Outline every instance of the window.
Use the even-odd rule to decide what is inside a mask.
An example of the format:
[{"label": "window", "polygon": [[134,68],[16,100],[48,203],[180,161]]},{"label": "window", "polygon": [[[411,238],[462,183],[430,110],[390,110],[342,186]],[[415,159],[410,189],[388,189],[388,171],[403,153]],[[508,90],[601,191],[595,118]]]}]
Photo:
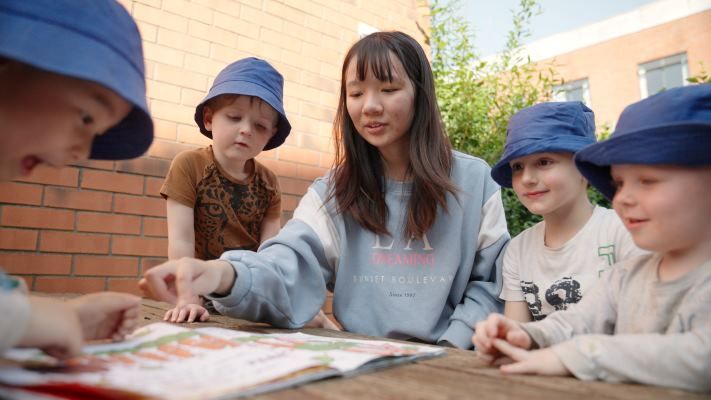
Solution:
[{"label": "window", "polygon": [[589,106],[590,106],[590,99],[588,78],[585,78],[554,86],[554,100],[559,101],[580,101]]},{"label": "window", "polygon": [[639,77],[640,81],[641,97],[645,98],[658,93],[663,90],[686,85],[688,76],[687,55],[684,53],[645,63],[639,65]]}]

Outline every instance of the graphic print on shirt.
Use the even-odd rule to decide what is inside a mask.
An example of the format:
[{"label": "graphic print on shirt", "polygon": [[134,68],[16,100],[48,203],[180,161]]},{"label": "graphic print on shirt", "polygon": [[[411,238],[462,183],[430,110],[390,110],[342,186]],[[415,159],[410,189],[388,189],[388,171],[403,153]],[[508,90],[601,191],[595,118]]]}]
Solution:
[{"label": "graphic print on shirt", "polygon": [[[607,245],[598,247],[598,256],[606,259],[608,266],[611,266],[616,263],[615,248],[615,244],[611,244]],[[598,269],[598,276],[599,278],[606,269]]]},{"label": "graphic print on shirt", "polygon": [[374,234],[370,263],[368,268],[372,270],[374,274],[363,274],[353,275],[353,284],[386,284],[388,297],[415,298],[417,290],[413,286],[444,284],[450,285],[455,277],[451,274],[443,275],[435,273],[436,269],[435,250],[426,234],[420,239],[412,238],[406,242],[384,235]]},{"label": "graphic print on shirt", "polygon": [[[545,301],[549,304],[557,311],[566,310],[569,304],[574,304],[578,302],[582,299],[581,286],[579,282],[571,277],[563,277],[552,284],[545,292]],[[532,282],[521,281],[521,287],[524,294],[524,298],[535,321],[544,319],[547,315],[543,311],[538,286]]]},{"label": "graphic print on shirt", "polygon": [[534,321],[536,321],[544,319],[546,315],[542,311],[542,303],[539,296],[539,289],[537,285],[533,282],[529,282],[521,281],[521,286],[524,298],[532,315]]},{"label": "graphic print on shirt", "polygon": [[[224,251],[231,250],[256,250],[259,244],[259,237],[262,220],[270,205],[270,195],[260,183],[258,175],[247,185],[233,183],[221,174],[213,164],[206,169],[205,178],[198,183],[197,188],[194,219],[195,237],[195,257],[207,260],[219,258]],[[254,240],[241,246],[234,246],[241,241],[230,230],[226,230],[229,224],[243,227]]]}]

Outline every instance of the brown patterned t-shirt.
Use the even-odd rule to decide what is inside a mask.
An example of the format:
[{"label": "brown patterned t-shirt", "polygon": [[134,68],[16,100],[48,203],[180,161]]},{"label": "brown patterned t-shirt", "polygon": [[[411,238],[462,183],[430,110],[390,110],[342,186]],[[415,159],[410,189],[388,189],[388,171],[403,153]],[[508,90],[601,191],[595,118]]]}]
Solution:
[{"label": "brown patterned t-shirt", "polygon": [[194,209],[195,249],[195,258],[207,260],[219,258],[226,250],[255,250],[259,247],[262,221],[266,218],[278,218],[281,210],[281,195],[275,174],[254,159],[249,161],[254,163],[253,173],[244,181],[238,181],[229,177],[215,161],[211,146],[201,149],[185,151],[175,156],[160,192],[165,199],[169,198]]}]

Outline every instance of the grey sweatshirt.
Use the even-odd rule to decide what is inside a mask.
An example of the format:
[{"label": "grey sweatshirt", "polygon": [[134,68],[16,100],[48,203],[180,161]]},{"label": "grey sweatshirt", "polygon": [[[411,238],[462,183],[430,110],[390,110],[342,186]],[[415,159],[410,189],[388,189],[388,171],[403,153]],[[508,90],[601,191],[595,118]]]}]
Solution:
[{"label": "grey sweatshirt", "polygon": [[474,325],[492,312],[501,311],[502,305],[498,297],[502,282],[500,265],[502,250],[509,239],[499,188],[490,178],[488,165],[480,159],[454,152],[451,178],[459,190],[457,197],[447,194],[448,211],[438,210],[436,222],[420,241],[403,238],[403,219],[412,188],[410,183],[386,181],[386,201],[389,211],[387,227],[392,236],[374,234],[335,211],[335,201],[326,202],[330,183],[328,175],[315,181],[300,202],[291,221],[272,239],[262,244],[258,252],[229,251],[220,258],[231,262],[237,274],[235,285],[226,297],[211,297],[220,313],[250,320],[267,322],[279,327],[298,328],[310,321],[324,304],[328,289],[334,292],[334,314],[346,330],[369,335],[437,343],[447,342],[461,348],[470,348]]},{"label": "grey sweatshirt", "polygon": [[604,276],[578,304],[565,311],[555,312],[542,321],[521,325],[541,348],[550,346],[572,374],[581,379],[614,382],[629,381],[699,391],[711,391],[711,260],[677,280],[666,282],[659,281],[657,273],[660,257],[657,253],[624,261]]}]

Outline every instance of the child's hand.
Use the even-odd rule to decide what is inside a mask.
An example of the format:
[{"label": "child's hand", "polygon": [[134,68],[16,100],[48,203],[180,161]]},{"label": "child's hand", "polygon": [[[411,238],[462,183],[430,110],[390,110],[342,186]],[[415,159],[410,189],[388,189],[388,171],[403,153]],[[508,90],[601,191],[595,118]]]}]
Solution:
[{"label": "child's hand", "polygon": [[493,362],[503,354],[494,346],[494,339],[502,339],[508,342],[512,345],[524,349],[529,349],[532,344],[531,340],[527,333],[521,328],[519,323],[500,314],[492,313],[487,319],[479,322],[475,328],[475,333],[472,338],[472,342],[476,346],[477,354],[488,361]]},{"label": "child's hand", "polygon": [[308,323],[304,326],[310,328],[321,328],[334,330],[341,331],[339,327],[328,318],[321,309],[318,314]]},{"label": "child's hand", "polygon": [[137,326],[140,310],[140,298],[131,294],[108,292],[100,292],[81,296],[68,301],[67,304],[73,308],[77,314],[82,330],[84,340],[110,339],[114,341],[123,340],[126,336],[134,331]]},{"label": "child's hand", "polygon": [[191,323],[197,320],[201,322],[205,322],[209,320],[209,312],[201,305],[192,303],[182,306],[177,306],[167,311],[164,317],[164,321],[175,322],[179,323],[183,322],[187,322]]},{"label": "child's hand", "polygon": [[72,306],[64,302],[53,299],[37,297],[30,297],[31,316],[26,331],[18,344],[22,347],[39,347],[51,355],[58,358],[66,358],[79,355],[83,338],[81,326],[78,315]]},{"label": "child's hand", "polygon": [[175,304],[180,307],[193,303],[194,296],[212,294],[210,293],[227,294],[234,284],[235,274],[233,267],[229,262],[221,260],[204,261],[192,258],[185,257],[180,259],[168,261],[147,271],[139,283],[139,287],[150,297]]},{"label": "child's hand", "polygon": [[495,348],[507,357],[513,361],[509,364],[500,366],[500,370],[505,373],[520,374],[554,375],[563,376],[571,375],[570,372],[560,360],[551,348],[539,350],[526,350],[512,345],[504,340],[498,339],[494,339],[493,344]]}]

